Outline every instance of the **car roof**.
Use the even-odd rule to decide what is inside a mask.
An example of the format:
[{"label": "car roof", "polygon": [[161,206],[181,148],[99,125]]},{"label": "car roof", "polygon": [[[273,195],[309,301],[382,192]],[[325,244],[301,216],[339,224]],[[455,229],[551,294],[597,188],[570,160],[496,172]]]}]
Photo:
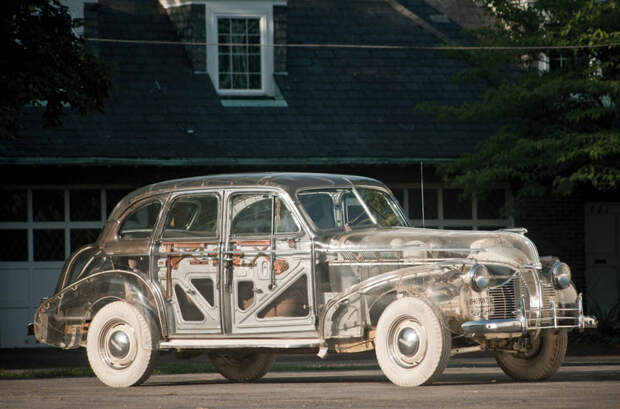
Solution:
[{"label": "car roof", "polygon": [[244,173],[201,176],[165,181],[142,187],[130,193],[122,199],[114,212],[125,208],[135,202],[153,195],[182,190],[195,190],[214,187],[219,188],[246,187],[274,187],[284,190],[294,199],[299,190],[345,186],[352,184],[385,187],[383,183],[371,178],[351,175],[315,173],[297,173],[265,172],[263,173]]}]

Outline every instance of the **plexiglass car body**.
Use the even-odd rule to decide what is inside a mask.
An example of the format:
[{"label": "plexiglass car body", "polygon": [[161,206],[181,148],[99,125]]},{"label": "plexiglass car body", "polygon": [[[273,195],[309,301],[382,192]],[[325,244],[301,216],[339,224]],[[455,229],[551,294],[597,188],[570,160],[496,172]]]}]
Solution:
[{"label": "plexiglass car body", "polygon": [[[159,350],[207,350],[215,368],[232,381],[246,381],[259,378],[270,369],[277,351],[352,352],[375,349],[379,364],[388,378],[398,385],[411,386],[432,382],[443,370],[451,354],[476,350],[493,350],[502,369],[516,379],[537,380],[551,376],[563,362],[567,330],[596,326],[595,319],[583,315],[581,299],[571,281],[569,267],[555,258],[540,258],[534,245],[520,229],[493,231],[455,231],[412,228],[389,189],[375,179],[353,176],[295,173],[264,173],[198,177],[157,183],[129,193],[113,210],[97,242],[79,249],[67,260],[54,295],[42,301],[34,318],[34,333],[39,341],[67,349],[85,346],[93,371],[109,386],[131,386],[148,378]],[[474,347],[451,348],[454,337],[467,338]]]}]

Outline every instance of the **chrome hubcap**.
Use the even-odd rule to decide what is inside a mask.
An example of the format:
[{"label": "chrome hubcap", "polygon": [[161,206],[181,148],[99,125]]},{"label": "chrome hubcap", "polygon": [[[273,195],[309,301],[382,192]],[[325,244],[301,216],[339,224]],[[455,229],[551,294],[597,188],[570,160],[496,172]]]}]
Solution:
[{"label": "chrome hubcap", "polygon": [[128,367],[135,360],[137,353],[137,342],[135,333],[132,327],[124,321],[112,321],[102,330],[99,342],[99,349],[100,355],[105,363],[112,368],[117,369],[122,369]]},{"label": "chrome hubcap", "polygon": [[413,356],[418,351],[420,342],[418,333],[412,327],[406,327],[402,329],[398,335],[398,348],[401,353],[406,356]]},{"label": "chrome hubcap", "polygon": [[421,363],[426,355],[427,345],[427,337],[425,329],[418,321],[413,318],[408,316],[404,316],[394,321],[389,330],[388,343],[388,349],[391,359],[400,366],[406,368],[411,368],[415,367]]},{"label": "chrome hubcap", "polygon": [[117,330],[110,336],[108,348],[112,356],[119,359],[125,357],[128,353],[130,349],[130,343],[129,336],[124,332],[120,330]]}]

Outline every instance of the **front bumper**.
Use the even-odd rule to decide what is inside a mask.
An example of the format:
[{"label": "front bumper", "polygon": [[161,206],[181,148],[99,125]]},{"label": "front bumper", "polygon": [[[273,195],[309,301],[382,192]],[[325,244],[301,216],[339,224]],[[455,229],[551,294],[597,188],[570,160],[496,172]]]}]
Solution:
[{"label": "front bumper", "polygon": [[522,302],[516,312],[516,318],[504,319],[482,320],[464,322],[461,327],[465,335],[501,333],[521,333],[525,334],[528,330],[549,329],[572,329],[597,328],[598,322],[595,317],[587,316],[583,314],[583,307],[582,294],[579,294],[577,306],[570,308],[563,307],[558,309],[552,300],[550,308],[540,308],[527,310]]}]

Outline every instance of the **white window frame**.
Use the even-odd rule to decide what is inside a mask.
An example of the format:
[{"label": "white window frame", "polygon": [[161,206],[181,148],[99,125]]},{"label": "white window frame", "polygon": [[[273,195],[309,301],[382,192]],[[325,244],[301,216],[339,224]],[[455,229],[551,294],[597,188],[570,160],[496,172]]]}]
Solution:
[{"label": "white window frame", "polygon": [[[437,200],[437,219],[424,219],[424,227],[430,228],[447,229],[451,229],[457,227],[469,227],[473,230],[485,230],[484,227],[503,226],[510,228],[514,227],[514,219],[510,217],[502,219],[478,219],[478,200],[476,196],[471,199],[472,203],[472,217],[469,219],[445,219],[443,213],[443,189],[458,189],[458,187],[449,187],[440,184],[424,183],[424,189],[432,189],[437,190],[438,197]],[[390,190],[399,189],[403,191],[403,203],[401,203],[406,216],[415,227],[422,227],[422,221],[409,219],[409,210],[410,206],[409,199],[409,189],[420,189],[421,185],[419,184],[394,183],[389,185]],[[505,191],[506,204],[512,202],[512,195],[510,189],[505,186],[491,186],[490,189],[501,189]]]},{"label": "white window frame", "polygon": [[[207,57],[207,69],[215,88],[219,95],[228,96],[274,96],[274,82],[273,78],[274,66],[274,54],[272,45],[274,40],[273,6],[280,3],[272,1],[250,1],[228,2],[206,2]],[[219,89],[219,50],[217,45],[218,41],[218,18],[259,18],[261,55],[261,89],[242,90],[238,89]]]}]

